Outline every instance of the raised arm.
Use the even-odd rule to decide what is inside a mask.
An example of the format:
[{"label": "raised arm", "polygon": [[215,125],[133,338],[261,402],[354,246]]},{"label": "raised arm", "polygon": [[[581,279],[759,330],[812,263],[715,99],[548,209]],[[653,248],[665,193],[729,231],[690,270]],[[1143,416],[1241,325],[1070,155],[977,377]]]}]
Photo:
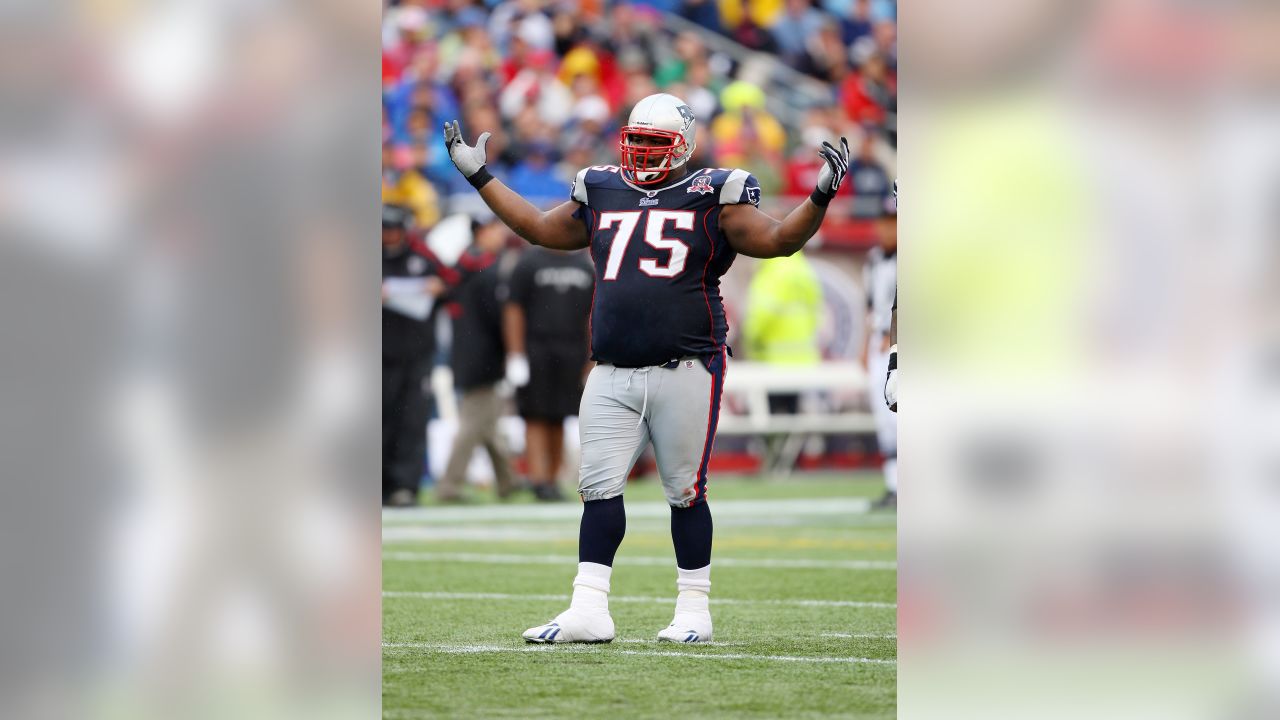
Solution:
[{"label": "raised arm", "polygon": [[589,239],[585,226],[572,216],[580,204],[575,201],[567,201],[547,212],[543,212],[492,176],[486,168],[486,143],[491,134],[487,132],[480,135],[475,146],[469,146],[463,141],[457,121],[444,124],[444,138],[452,161],[497,217],[514,232],[530,243],[560,250],[572,250],[588,247]]},{"label": "raised arm", "polygon": [[842,136],[840,151],[826,142],[818,152],[826,163],[820,171],[817,186],[809,198],[779,221],[750,204],[727,205],[721,214],[720,225],[730,244],[737,252],[751,257],[766,258],[791,255],[800,250],[817,231],[825,215],[826,208],[838,189],[848,170],[849,152],[847,141]]},{"label": "raised arm", "polygon": [[750,204],[726,205],[720,218],[720,225],[732,247],[740,254],[758,258],[768,258],[791,255],[800,250],[819,228],[826,209],[807,200],[781,220],[777,220]]}]

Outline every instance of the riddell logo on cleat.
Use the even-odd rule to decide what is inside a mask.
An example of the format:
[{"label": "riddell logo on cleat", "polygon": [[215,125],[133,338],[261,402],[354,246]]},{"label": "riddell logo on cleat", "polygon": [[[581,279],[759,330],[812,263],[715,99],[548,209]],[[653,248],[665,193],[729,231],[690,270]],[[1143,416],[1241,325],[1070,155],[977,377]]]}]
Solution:
[{"label": "riddell logo on cleat", "polygon": [[686,192],[704,194],[714,192],[714,188],[711,184],[711,179],[707,176],[699,176],[692,182]]}]

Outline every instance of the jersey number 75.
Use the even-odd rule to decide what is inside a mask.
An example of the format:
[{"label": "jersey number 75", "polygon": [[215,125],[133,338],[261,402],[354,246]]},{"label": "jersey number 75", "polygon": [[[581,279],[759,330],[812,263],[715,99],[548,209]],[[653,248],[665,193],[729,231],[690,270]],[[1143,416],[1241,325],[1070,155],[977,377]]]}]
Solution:
[{"label": "jersey number 75", "polygon": [[643,215],[647,215],[644,233],[644,242],[654,248],[667,251],[671,254],[666,263],[661,265],[656,258],[640,258],[638,265],[639,270],[650,277],[663,278],[673,278],[684,270],[690,247],[679,239],[663,237],[667,224],[672,222],[677,230],[693,230],[696,216],[694,211],[649,210],[645,211],[622,211],[600,213],[599,230],[612,228],[615,224],[619,227],[613,236],[602,280],[617,280],[627,248]]}]

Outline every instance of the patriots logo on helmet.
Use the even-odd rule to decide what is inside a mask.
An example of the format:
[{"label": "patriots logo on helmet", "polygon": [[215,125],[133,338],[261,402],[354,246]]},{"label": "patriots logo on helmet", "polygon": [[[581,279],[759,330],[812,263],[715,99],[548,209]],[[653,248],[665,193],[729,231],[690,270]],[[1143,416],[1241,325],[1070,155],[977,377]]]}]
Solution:
[{"label": "patriots logo on helmet", "polygon": [[712,187],[710,177],[704,175],[695,178],[685,193],[692,193],[696,192],[700,194],[712,193],[716,190]]},{"label": "patriots logo on helmet", "polygon": [[683,130],[687,130],[696,119],[694,114],[690,107],[686,105],[678,105],[677,110],[684,120]]}]

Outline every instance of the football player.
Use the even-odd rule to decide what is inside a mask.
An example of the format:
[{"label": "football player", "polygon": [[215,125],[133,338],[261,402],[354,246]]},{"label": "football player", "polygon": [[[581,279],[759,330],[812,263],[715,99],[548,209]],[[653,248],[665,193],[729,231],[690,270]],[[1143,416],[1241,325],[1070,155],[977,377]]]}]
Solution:
[{"label": "football player", "polygon": [[877,509],[896,509],[897,495],[897,423],[894,403],[889,402],[890,385],[888,381],[890,374],[896,371],[896,351],[891,347],[894,341],[891,333],[897,284],[897,228],[896,203],[886,197],[877,224],[878,244],[868,253],[863,270],[866,299],[866,316],[864,328],[863,368],[869,373],[868,397],[876,427],[877,443],[884,462],[885,494],[872,506]]},{"label": "football player", "polygon": [[[891,345],[890,350],[884,396],[886,404],[892,412],[897,413],[898,376],[897,365],[897,290],[895,285],[894,297],[891,312],[890,330],[889,332]],[[894,205],[894,213],[896,217],[898,198],[898,182],[895,178],[893,187]]]},{"label": "football player", "polygon": [[825,142],[818,151],[825,162],[811,196],[780,221],[759,210],[761,192],[756,178],[742,169],[712,168],[690,172],[687,164],[695,149],[695,116],[689,105],[669,93],[644,97],[633,109],[619,139],[620,164],[588,167],[577,173],[568,201],[543,213],[492,176],[485,167],[487,131],[468,146],[456,121],[444,125],[444,136],[452,161],[496,215],[521,237],[536,245],[563,250],[589,248],[597,282],[590,317],[592,358],[597,364],[589,374],[580,408],[581,459],[579,489],[583,502],[579,544],[579,564],[570,607],[551,621],[524,631],[523,638],[536,643],[609,642],[616,632],[607,606],[612,565],[626,528],[622,496],[629,471],[647,444],[652,445],[671,514],[671,531],[677,563],[677,599],[672,623],[657,634],[660,641],[705,642],[713,638],[709,607],[712,519],[707,500],[707,466],[712,450],[729,350],[726,343],[727,324],[718,284],[738,253],[762,259],[797,253],[818,230],[827,208],[848,171],[849,149],[843,137],[839,149]]}]

